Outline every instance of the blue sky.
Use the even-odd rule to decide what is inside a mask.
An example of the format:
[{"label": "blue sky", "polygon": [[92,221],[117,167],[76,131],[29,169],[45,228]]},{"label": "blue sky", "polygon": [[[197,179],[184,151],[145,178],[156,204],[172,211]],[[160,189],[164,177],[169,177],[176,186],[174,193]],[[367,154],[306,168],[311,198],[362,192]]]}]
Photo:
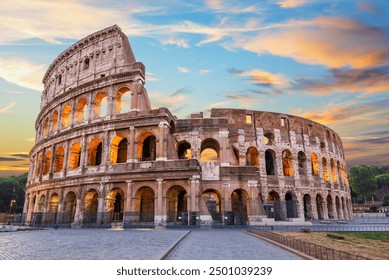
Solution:
[{"label": "blue sky", "polygon": [[181,119],[201,110],[207,115],[211,107],[229,107],[289,113],[313,119],[334,129],[342,137],[349,166],[357,164],[389,164],[389,2],[385,0],[370,1],[360,0],[293,0],[235,1],[221,0],[187,1],[105,1],[101,0],[91,1],[70,0],[60,1],[38,1],[16,0],[0,4],[0,128],[0,175],[23,172],[29,170],[26,155],[34,143],[35,132],[34,123],[39,110],[42,77],[50,63],[64,50],[80,39],[96,31],[115,24],[119,25],[128,36],[137,60],[145,64],[147,71],[146,87],[153,107],[167,107]]}]

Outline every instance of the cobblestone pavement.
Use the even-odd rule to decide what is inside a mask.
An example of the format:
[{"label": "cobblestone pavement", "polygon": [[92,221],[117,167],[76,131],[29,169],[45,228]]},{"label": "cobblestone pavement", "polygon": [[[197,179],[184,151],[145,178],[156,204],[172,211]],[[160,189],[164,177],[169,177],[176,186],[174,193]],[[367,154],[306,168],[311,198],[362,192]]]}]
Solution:
[{"label": "cobblestone pavement", "polygon": [[150,260],[159,258],[174,243],[188,232],[183,230],[118,230],[96,229],[47,229],[43,230],[8,232],[0,233],[0,259],[9,260],[95,260],[142,259]]},{"label": "cobblestone pavement", "polygon": [[171,254],[168,259],[175,260],[292,260],[301,259],[300,257],[288,251],[284,250],[277,246],[247,234],[242,231],[244,230],[228,230],[221,229],[217,230],[194,230],[183,240]]}]

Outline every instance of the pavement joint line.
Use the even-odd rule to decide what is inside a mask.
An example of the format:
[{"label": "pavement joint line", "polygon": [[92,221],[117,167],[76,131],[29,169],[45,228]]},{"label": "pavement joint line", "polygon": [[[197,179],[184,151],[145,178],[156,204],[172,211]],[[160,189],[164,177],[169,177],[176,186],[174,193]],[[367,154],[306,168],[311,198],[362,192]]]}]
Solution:
[{"label": "pavement joint line", "polygon": [[180,243],[182,241],[192,232],[190,231],[188,231],[185,235],[180,238],[169,247],[159,258],[156,259],[160,260],[166,260],[169,256]]},{"label": "pavement joint line", "polygon": [[300,251],[294,249],[290,247],[284,245],[277,242],[261,236],[255,234],[247,231],[243,231],[247,234],[263,240],[279,247],[297,255],[307,260],[319,260]]}]

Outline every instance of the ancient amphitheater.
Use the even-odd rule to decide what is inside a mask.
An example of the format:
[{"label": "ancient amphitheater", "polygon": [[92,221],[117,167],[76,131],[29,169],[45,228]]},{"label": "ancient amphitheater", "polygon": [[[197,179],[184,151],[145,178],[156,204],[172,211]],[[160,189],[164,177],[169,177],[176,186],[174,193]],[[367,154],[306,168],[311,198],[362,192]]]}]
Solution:
[{"label": "ancient amphitheater", "polygon": [[349,184],[346,177],[344,153],[340,137],[328,127],[307,119],[287,114],[239,109],[212,109],[209,119],[201,113],[194,114],[188,119],[178,119],[166,108],[152,109],[145,86],[146,76],[145,65],[136,61],[127,37],[116,25],[90,35],[76,43],[59,55],[52,63],[43,78],[44,90],[42,94],[40,112],[36,120],[36,142],[30,153],[31,164],[26,193],[24,212],[27,223],[79,227],[102,227],[121,226],[125,227],[182,225],[197,226],[210,223],[222,225],[253,225],[287,223],[292,224],[321,219],[351,219],[352,215]]}]

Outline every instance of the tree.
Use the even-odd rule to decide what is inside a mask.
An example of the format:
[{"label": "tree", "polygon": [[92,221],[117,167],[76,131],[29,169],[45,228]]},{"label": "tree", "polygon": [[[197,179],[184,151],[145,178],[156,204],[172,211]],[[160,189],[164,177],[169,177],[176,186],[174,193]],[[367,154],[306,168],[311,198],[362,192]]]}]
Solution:
[{"label": "tree", "polygon": [[350,168],[350,174],[349,178],[351,187],[354,193],[356,193],[358,201],[363,201],[365,197],[371,197],[377,188],[377,181],[373,173],[369,167],[362,165],[363,166],[358,166]]},{"label": "tree", "polygon": [[0,212],[4,212],[7,213],[11,212],[16,213],[21,213],[23,210],[24,200],[25,196],[24,191],[27,179],[27,173],[23,174],[18,177],[10,176],[12,177],[0,177]]}]

